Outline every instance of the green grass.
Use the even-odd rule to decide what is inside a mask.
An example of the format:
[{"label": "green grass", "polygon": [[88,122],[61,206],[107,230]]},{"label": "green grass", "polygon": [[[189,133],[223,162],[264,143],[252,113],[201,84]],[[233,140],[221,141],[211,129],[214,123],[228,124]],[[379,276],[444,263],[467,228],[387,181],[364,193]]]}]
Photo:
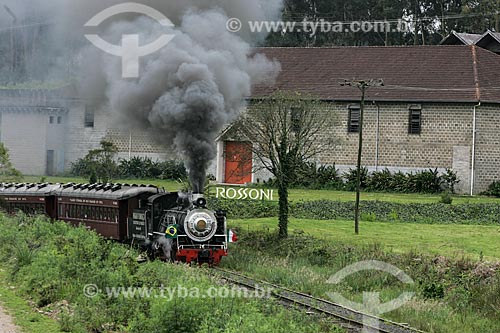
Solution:
[{"label": "green grass", "polygon": [[[426,194],[414,194],[392,193],[385,193],[363,192],[361,195],[361,200],[375,200],[392,202],[397,203],[434,203],[439,202],[441,198],[440,195]],[[303,201],[320,200],[355,201],[355,192],[320,190],[296,189],[292,189],[290,192],[290,200],[294,201],[305,200]],[[453,196],[453,204],[476,203],[500,203],[500,198],[480,196],[457,196]]]},{"label": "green grass", "polygon": [[[354,221],[347,221],[291,219],[289,225],[289,233],[305,232],[319,238],[334,242],[356,245],[378,244],[382,246],[385,251],[391,251],[397,253],[405,253],[411,251],[433,255],[444,255],[454,257],[466,256],[475,259],[480,259],[481,255],[488,259],[500,259],[500,226],[452,225],[436,225],[401,223],[367,222],[360,221],[360,235],[354,235]],[[278,223],[276,218],[236,220],[229,221],[230,225],[245,230],[275,230]]]},{"label": "green grass", "polygon": [[7,271],[3,268],[0,268],[0,302],[5,309],[14,317],[14,323],[20,327],[26,333],[38,333],[42,332],[47,333],[58,333],[62,332],[59,328],[59,324],[54,320],[33,310],[27,301],[26,301],[16,294],[15,289],[11,288],[11,284],[8,281]]},{"label": "green grass", "polygon": [[[226,268],[243,272],[248,275],[326,299],[331,300],[329,293],[334,291],[357,303],[362,303],[364,292],[379,292],[382,304],[393,300],[404,292],[415,292],[415,298],[397,310],[381,315],[396,322],[403,322],[429,333],[496,333],[500,332],[500,276],[489,279],[477,273],[477,268],[487,264],[462,259],[436,258],[416,252],[404,254],[388,253],[379,246],[370,245],[371,242],[356,242],[343,243],[327,238],[321,239],[307,235],[296,236],[292,235],[285,240],[278,240],[275,233],[254,231],[249,233],[242,231],[240,241],[231,245],[229,256],[222,261],[221,265]],[[377,260],[392,264],[401,269],[413,279],[414,284],[404,284],[387,273],[370,270],[349,274],[338,284],[332,284],[327,281],[340,270],[363,260]],[[436,290],[442,290],[440,295]]]}]

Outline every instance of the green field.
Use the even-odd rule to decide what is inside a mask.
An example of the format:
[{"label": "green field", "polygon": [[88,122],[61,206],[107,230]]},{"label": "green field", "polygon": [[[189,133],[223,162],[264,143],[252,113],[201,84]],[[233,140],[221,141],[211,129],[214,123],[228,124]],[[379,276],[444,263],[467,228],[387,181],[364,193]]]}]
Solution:
[{"label": "green field", "polygon": [[[330,241],[353,245],[362,245],[377,244],[382,246],[385,251],[399,253],[412,252],[434,255],[442,255],[459,258],[463,256],[478,259],[482,256],[487,259],[500,260],[500,226],[452,225],[436,225],[401,223],[366,222],[360,221],[360,235],[354,235],[353,221],[330,221],[291,219],[289,226],[289,234],[300,233],[306,233],[318,238]],[[246,230],[275,230],[278,223],[276,218],[264,218],[260,219],[231,220],[229,225]]]},{"label": "green field", "polygon": [[[297,201],[302,200],[306,201],[317,200],[330,200],[351,201],[355,201],[355,192],[320,190],[296,189],[290,189],[290,201]],[[398,203],[435,203],[440,201],[440,195],[416,194],[386,193],[379,193],[369,192],[361,194],[361,200],[373,200],[386,201]],[[113,181],[117,183],[127,183],[150,184],[162,187],[169,191],[177,191],[185,186],[180,182],[165,180],[141,180],[122,179]],[[475,203],[500,203],[500,198],[487,197],[483,196],[454,196],[453,200],[453,204]],[[66,183],[70,182],[81,183],[87,182],[87,180],[79,177],[44,177],[46,182],[59,183]],[[41,176],[25,176],[23,182],[41,182]],[[278,200],[277,189],[274,192],[274,201]],[[215,188],[217,185],[213,185]]]}]

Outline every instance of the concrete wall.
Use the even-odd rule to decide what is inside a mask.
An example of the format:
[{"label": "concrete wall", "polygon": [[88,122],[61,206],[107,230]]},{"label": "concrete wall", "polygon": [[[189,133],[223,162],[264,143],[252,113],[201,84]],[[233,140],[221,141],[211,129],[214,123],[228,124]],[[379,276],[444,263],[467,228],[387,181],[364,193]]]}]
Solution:
[{"label": "concrete wall", "polygon": [[33,175],[45,174],[46,160],[46,144],[47,126],[48,118],[45,114],[32,112],[8,112],[4,111],[2,114],[1,140],[9,150],[11,161],[14,167],[24,174]]},{"label": "concrete wall", "polygon": [[[456,172],[460,180],[456,190],[462,193],[470,193],[471,182],[473,109],[475,104],[457,103],[377,103],[367,102],[365,108],[363,134],[364,138],[362,164],[372,171],[387,168],[392,171],[414,172],[420,170],[437,168],[441,173],[450,168]],[[492,181],[500,179],[500,105],[483,105],[477,109],[476,169],[474,187],[474,193],[479,193],[485,190]],[[349,106],[356,103],[338,102],[329,104],[321,112],[327,117],[334,117],[337,123],[322,134],[322,139],[336,139],[337,143],[316,157],[316,163],[334,165],[342,172],[355,167],[357,159],[358,133],[348,133]],[[421,107],[422,122],[420,134],[408,134],[409,110],[411,105]],[[218,165],[218,176],[222,176],[223,160],[219,154]],[[253,178],[266,179],[269,175],[260,173]],[[220,140],[233,140],[232,134]]]},{"label": "concrete wall", "polygon": [[477,108],[476,146],[475,173],[475,191],[477,192],[486,190],[488,186],[491,182],[500,180],[500,106],[496,105],[489,105],[485,104]]},{"label": "concrete wall", "polygon": [[[466,192],[470,187],[470,169],[471,161],[473,105],[461,104],[437,104],[425,103],[421,104],[383,103],[370,103],[366,103],[363,132],[363,149],[362,164],[371,170],[382,169],[386,167],[393,171],[410,172],[429,168],[443,170],[447,168],[453,168],[458,174],[461,181],[457,187],[458,192]],[[338,124],[330,132],[324,134],[340,139],[339,143],[331,150],[320,154],[319,161],[324,164],[335,164],[344,169],[356,166],[358,141],[358,133],[348,133],[347,128],[349,103],[336,103],[331,105],[330,109],[322,111],[328,115],[337,117]],[[413,105],[421,106],[421,134],[408,134],[409,108]],[[485,184],[478,184],[476,191],[484,189]]]}]

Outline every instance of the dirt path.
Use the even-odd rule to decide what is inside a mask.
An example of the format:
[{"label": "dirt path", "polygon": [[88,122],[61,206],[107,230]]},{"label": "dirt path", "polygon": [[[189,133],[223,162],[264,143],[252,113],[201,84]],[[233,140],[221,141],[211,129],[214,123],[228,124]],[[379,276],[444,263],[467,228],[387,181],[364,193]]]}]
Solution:
[{"label": "dirt path", "polygon": [[7,314],[6,313],[2,307],[0,305],[0,333],[18,333],[22,331],[19,328],[13,324],[13,320],[12,317]]}]

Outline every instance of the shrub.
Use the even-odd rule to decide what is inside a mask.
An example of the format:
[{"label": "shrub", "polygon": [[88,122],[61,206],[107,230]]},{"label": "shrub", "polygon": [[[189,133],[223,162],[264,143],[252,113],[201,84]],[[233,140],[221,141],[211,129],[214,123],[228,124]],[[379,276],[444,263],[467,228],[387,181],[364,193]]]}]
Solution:
[{"label": "shrub", "polygon": [[0,177],[1,181],[6,182],[18,182],[22,180],[23,176],[18,170],[14,168],[11,162],[8,150],[3,143],[0,143]]},{"label": "shrub", "polygon": [[446,191],[441,194],[441,196],[440,203],[447,204],[451,205],[453,200],[453,199],[449,192],[447,191]]},{"label": "shrub", "polygon": [[315,189],[343,189],[343,184],[342,179],[334,165],[322,165],[318,167],[316,163],[304,162],[298,169],[295,174],[295,176],[291,184],[292,187],[308,188]]},{"label": "shrub", "polygon": [[117,171],[118,167],[114,159],[118,148],[112,143],[104,140],[100,142],[101,148],[92,150],[90,150],[86,156],[72,163],[71,175],[88,178],[90,183],[95,182],[107,183],[117,176]]},{"label": "shrub", "polygon": [[[401,172],[391,173],[387,168],[380,171],[369,172],[364,166],[361,170],[361,189],[365,191],[384,192],[417,193],[440,193],[444,191],[448,191],[454,194],[455,186],[459,182],[457,174],[448,168],[444,174],[440,174],[437,169],[432,169],[420,171],[413,173],[405,173]],[[291,185],[293,187],[316,189],[325,189],[355,191],[357,183],[357,169],[350,169],[340,176],[335,166],[320,166],[318,169],[315,163],[304,163],[297,173]]]},{"label": "shrub", "polygon": [[490,196],[500,197],[500,181],[495,181],[489,185],[488,190],[483,193],[484,194]]},{"label": "shrub", "polygon": [[154,161],[150,158],[146,157],[139,157],[135,156],[128,160],[120,158],[118,170],[119,168],[120,177],[124,178],[145,179],[166,179],[175,180],[187,178],[187,172],[182,162],[174,160],[166,161],[162,162],[158,161]]},{"label": "shrub", "polygon": [[[357,185],[357,169],[350,169],[344,173],[343,177],[345,181],[345,189],[349,191],[356,191]],[[364,190],[367,186],[368,178],[368,169],[364,167],[362,167],[360,171],[361,171],[360,178],[360,188]]]},{"label": "shrub", "polygon": [[[363,218],[369,221],[374,220],[388,222],[398,222],[444,224],[467,224],[490,225],[500,225],[500,205],[495,203],[473,204],[463,204],[453,205],[441,203],[398,203],[379,201],[361,201],[360,208],[360,213]],[[322,200],[317,201],[310,201],[292,202],[290,206],[290,216],[297,218],[326,220],[335,219],[354,219],[354,202],[349,202]],[[278,216],[278,206],[276,201],[250,201],[209,198],[209,204],[212,208],[225,210],[230,218],[250,218],[273,217]]]}]

